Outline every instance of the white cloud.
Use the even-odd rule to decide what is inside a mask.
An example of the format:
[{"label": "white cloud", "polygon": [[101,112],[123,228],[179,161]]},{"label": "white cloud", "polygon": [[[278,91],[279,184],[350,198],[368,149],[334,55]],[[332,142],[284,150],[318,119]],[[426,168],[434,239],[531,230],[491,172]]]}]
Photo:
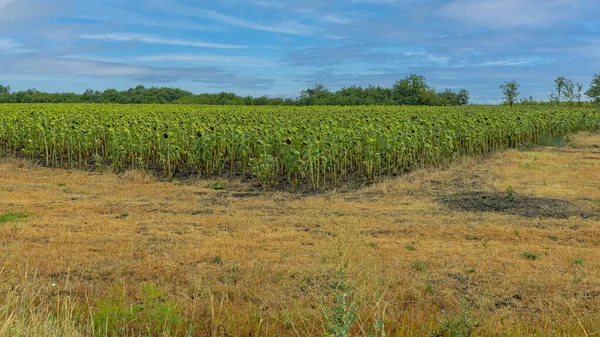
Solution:
[{"label": "white cloud", "polygon": [[534,58],[525,58],[507,59],[490,61],[484,62],[480,64],[470,65],[471,66],[496,67],[497,66],[513,67],[539,65],[552,63],[554,60],[532,57]]},{"label": "white cloud", "polygon": [[226,25],[273,33],[292,35],[314,35],[318,30],[314,27],[295,20],[287,20],[279,22],[269,23],[261,23],[244,19],[199,7],[186,4],[182,2],[152,2],[153,9],[184,16],[209,19]]},{"label": "white cloud", "polygon": [[11,39],[4,39],[0,38],[0,50],[5,51],[9,51],[21,47],[21,44],[17,43]]},{"label": "white cloud", "polygon": [[544,27],[566,18],[576,15],[579,10],[590,0],[575,1],[571,0],[460,0],[456,0],[443,7],[439,12],[442,16],[460,21],[472,25],[492,28],[497,29],[509,29],[523,27]]},{"label": "white cloud", "polygon": [[402,52],[401,55],[408,58],[422,59],[431,62],[435,63],[444,64],[448,63],[450,61],[450,57],[448,56],[439,56],[431,53],[421,52]]},{"label": "white cloud", "polygon": [[337,24],[342,25],[346,25],[350,24],[354,22],[354,20],[337,15],[329,14],[331,15],[325,15],[321,17],[322,22]]},{"label": "white cloud", "polygon": [[137,61],[143,62],[164,61],[172,61],[192,63],[206,63],[224,65],[235,65],[246,66],[263,67],[276,65],[276,63],[271,60],[245,56],[229,56],[217,55],[195,54],[162,54],[158,55],[145,56],[137,58]]},{"label": "white cloud", "polygon": [[28,23],[33,21],[52,16],[60,12],[65,6],[65,0],[48,1],[38,0],[0,0],[0,27],[10,27],[16,24]]},{"label": "white cloud", "polygon": [[1,38],[0,39],[0,54],[17,54],[22,53],[29,52],[32,50],[24,48],[23,49],[23,45],[11,39]]},{"label": "white cloud", "polygon": [[245,46],[239,45],[223,44],[200,41],[195,41],[176,39],[172,39],[140,34],[122,33],[108,33],[106,34],[86,34],[80,35],[80,39],[114,41],[127,42],[140,42],[150,44],[172,45],[209,48],[226,49],[240,49],[245,48]]},{"label": "white cloud", "polygon": [[70,57],[58,58],[40,56],[20,57],[13,56],[0,58],[0,73],[24,76],[53,75],[98,78],[128,78],[138,82],[155,83],[170,83],[184,80],[205,83],[214,87],[233,87],[251,89],[264,89],[269,87],[273,84],[273,80],[238,74],[234,74],[215,67],[155,67],[126,63],[100,61],[95,59]]},{"label": "white cloud", "polygon": [[294,21],[288,21],[272,24],[263,24],[242,19],[227,15],[222,14],[214,11],[201,9],[197,9],[197,12],[203,14],[202,16],[208,17],[226,24],[261,31],[294,35],[310,35],[314,33],[314,29],[307,25]]},{"label": "white cloud", "polygon": [[0,0],[0,8],[3,9],[5,8],[10,4],[16,1],[17,0]]}]

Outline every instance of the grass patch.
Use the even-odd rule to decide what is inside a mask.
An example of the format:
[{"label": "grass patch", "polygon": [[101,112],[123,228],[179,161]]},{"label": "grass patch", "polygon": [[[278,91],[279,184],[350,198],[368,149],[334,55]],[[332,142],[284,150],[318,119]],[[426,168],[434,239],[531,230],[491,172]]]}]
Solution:
[{"label": "grass patch", "polygon": [[568,145],[571,141],[571,139],[567,136],[558,136],[544,135],[539,138],[537,145],[543,146],[556,147],[563,147]]},{"label": "grass patch", "polygon": [[214,190],[223,190],[225,189],[225,185],[223,183],[219,182],[215,182],[210,185],[210,187]]},{"label": "grass patch", "polygon": [[426,261],[420,260],[416,260],[411,266],[412,269],[419,271],[423,271],[425,270],[427,266],[425,262]]},{"label": "grass patch", "polygon": [[439,321],[438,325],[435,330],[429,333],[427,337],[463,337],[474,336],[476,330],[479,325],[479,323],[473,318],[469,312],[465,311],[457,316],[443,318]]},{"label": "grass patch", "polygon": [[0,213],[0,224],[6,223],[9,222],[17,222],[23,220],[25,220],[31,216],[31,213],[25,212],[8,212],[4,213]]},{"label": "grass patch", "polygon": [[535,260],[539,259],[540,255],[536,253],[530,252],[524,252],[520,255],[524,258],[530,260]]},{"label": "grass patch", "polygon": [[583,257],[575,258],[574,256],[572,259],[573,264],[578,265],[582,265],[584,264],[584,260]]}]

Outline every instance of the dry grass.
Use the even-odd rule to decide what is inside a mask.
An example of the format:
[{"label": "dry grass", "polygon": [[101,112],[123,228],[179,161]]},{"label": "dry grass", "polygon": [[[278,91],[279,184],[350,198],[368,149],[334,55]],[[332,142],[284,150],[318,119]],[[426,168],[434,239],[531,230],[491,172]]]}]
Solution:
[{"label": "dry grass", "polygon": [[[120,176],[45,168],[16,160],[0,160],[0,212],[27,212],[29,218],[0,224],[0,316],[0,335],[78,336],[103,331],[91,320],[115,293],[120,293],[124,303],[152,308],[144,299],[143,285],[154,285],[162,292],[156,302],[173,304],[174,316],[183,317],[181,323],[153,327],[155,333],[179,335],[193,327],[192,335],[291,335],[323,335],[328,329],[325,311],[334,306],[334,295],[343,268],[345,281],[352,287],[347,296],[361,303],[352,333],[366,336],[374,323],[383,320],[389,336],[427,335],[443,316],[456,316],[466,309],[478,321],[477,336],[586,336],[600,329],[600,134],[575,135],[572,146],[503,152],[484,158],[464,158],[445,169],[423,169],[356,191],[335,191],[308,196],[284,192],[261,192],[236,181],[220,192],[209,188],[211,181],[177,183],[161,182],[134,172]],[[441,201],[454,196],[481,193],[504,193],[511,185],[518,204],[520,196],[567,201],[574,207],[567,217],[519,216],[508,212],[452,211]],[[115,332],[134,336],[151,327],[138,322]],[[525,252],[538,255],[536,259],[523,258]],[[31,278],[25,270],[34,270],[37,277]]]}]

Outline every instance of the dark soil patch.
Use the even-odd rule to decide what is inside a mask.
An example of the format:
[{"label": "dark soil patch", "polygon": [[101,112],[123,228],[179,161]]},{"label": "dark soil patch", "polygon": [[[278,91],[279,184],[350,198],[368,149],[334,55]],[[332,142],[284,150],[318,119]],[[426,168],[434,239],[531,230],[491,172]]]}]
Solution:
[{"label": "dark soil patch", "polygon": [[245,192],[243,193],[233,193],[232,192],[231,197],[236,198],[246,198],[257,197],[261,195],[262,194],[258,193]]},{"label": "dark soil patch", "polygon": [[504,192],[485,192],[477,191],[475,192],[464,192],[438,199],[437,201],[446,205],[452,210],[458,211],[477,212],[492,212],[512,214],[530,218],[534,218],[538,217],[564,219],[574,216],[587,217],[591,215],[584,212],[576,205],[570,201],[557,199],[545,198],[541,198],[525,195],[514,195],[511,197]]}]

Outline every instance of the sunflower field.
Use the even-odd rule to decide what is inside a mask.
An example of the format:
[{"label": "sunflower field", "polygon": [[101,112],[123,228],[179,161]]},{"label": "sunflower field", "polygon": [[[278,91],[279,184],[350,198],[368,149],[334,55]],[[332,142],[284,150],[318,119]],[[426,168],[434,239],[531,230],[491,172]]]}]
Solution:
[{"label": "sunflower field", "polygon": [[442,164],[460,155],[480,155],[501,149],[534,143],[542,136],[558,136],[577,131],[600,129],[600,110],[591,108],[545,107],[522,107],[513,109],[498,106],[434,107],[261,107],[177,105],[43,104],[0,104],[0,155],[29,158],[48,166],[90,170],[109,167],[116,172],[132,169],[151,171],[164,176],[239,177],[255,179],[264,187],[279,185],[300,186],[321,189],[351,180],[371,182],[387,176],[400,174],[415,167]]}]

